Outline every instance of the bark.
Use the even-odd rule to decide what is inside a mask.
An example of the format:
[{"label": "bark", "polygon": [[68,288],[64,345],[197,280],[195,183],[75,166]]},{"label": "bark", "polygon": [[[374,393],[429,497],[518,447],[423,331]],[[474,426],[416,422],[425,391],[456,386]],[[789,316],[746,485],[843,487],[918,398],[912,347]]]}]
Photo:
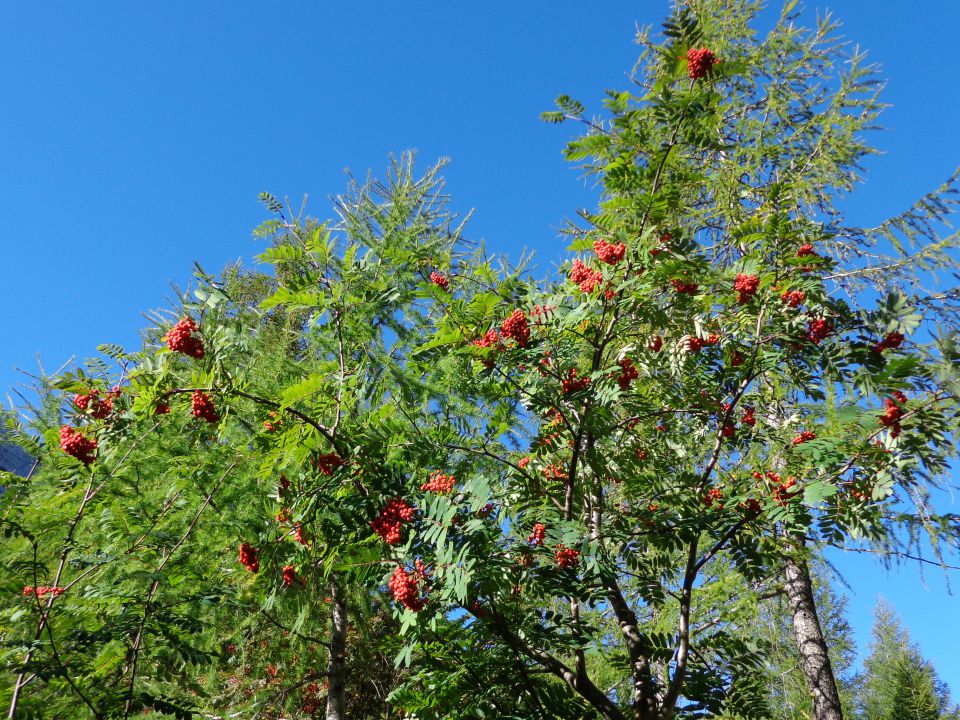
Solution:
[{"label": "bark", "polygon": [[813,720],[842,720],[843,716],[837,683],[828,654],[828,649],[816,611],[811,579],[806,561],[801,558],[788,555],[785,560],[786,590],[790,605],[795,636],[801,657],[801,665],[813,703]]},{"label": "bark", "polygon": [[329,685],[326,712],[326,720],[345,720],[346,651],[347,633],[347,615],[346,600],[343,589],[334,575],[331,579],[331,600],[332,608],[330,650],[327,668],[327,676]]}]

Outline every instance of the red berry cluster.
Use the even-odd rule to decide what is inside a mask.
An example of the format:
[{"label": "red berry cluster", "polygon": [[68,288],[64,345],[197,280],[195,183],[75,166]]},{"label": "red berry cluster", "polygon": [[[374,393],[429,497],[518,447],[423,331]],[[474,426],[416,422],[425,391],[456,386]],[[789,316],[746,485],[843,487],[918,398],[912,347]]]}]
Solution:
[{"label": "red berry cluster", "polygon": [[761,505],[758,499],[752,498],[748,498],[745,502],[741,503],[741,507],[750,515],[758,515],[761,511]]},{"label": "red berry cluster", "polygon": [[64,453],[79,460],[85,465],[89,465],[94,462],[97,445],[97,441],[84,436],[81,431],[70,427],[69,425],[65,425],[60,428],[60,446]]},{"label": "red berry cluster", "polygon": [[619,263],[624,257],[626,248],[623,243],[612,244],[602,240],[598,240],[594,242],[594,251],[597,256],[602,262],[613,265]]},{"label": "red berry cluster", "polygon": [[767,472],[767,478],[776,483],[773,489],[773,496],[778,505],[785,507],[791,499],[801,494],[801,490],[791,490],[796,484],[796,478],[792,476],[788,476],[784,481],[778,474]]},{"label": "red berry cluster", "polygon": [[712,488],[703,496],[702,503],[707,507],[712,507],[716,502],[719,509],[723,509],[723,503],[719,502],[722,499],[723,495],[722,491],[718,488]]},{"label": "red berry cluster", "polygon": [[535,546],[541,546],[543,543],[545,535],[545,525],[541,523],[536,523],[533,527],[530,535],[528,538],[528,542]]},{"label": "red berry cluster", "polygon": [[64,591],[63,587],[55,586],[24,586],[22,593],[25,596],[30,596],[34,595],[38,598],[41,599],[47,595],[51,595],[54,597],[59,597]]},{"label": "red berry cluster", "polygon": [[194,417],[204,420],[209,423],[216,423],[219,418],[218,414],[212,400],[208,394],[199,390],[192,392],[192,413]]},{"label": "red berry cluster", "polygon": [[712,51],[706,48],[690,48],[687,53],[688,69],[689,77],[694,80],[701,79],[707,76],[715,65],[721,62]]},{"label": "red berry cluster", "polygon": [[558,544],[555,549],[555,559],[558,566],[562,569],[567,569],[574,568],[580,563],[580,553],[576,550],[571,548],[567,548],[562,544]]},{"label": "red berry cluster", "polygon": [[805,293],[799,289],[785,292],[780,296],[783,303],[791,307],[796,308],[803,304],[805,297]]},{"label": "red berry cluster", "polygon": [[799,247],[796,252],[796,257],[816,256],[816,253],[812,244],[804,244]]},{"label": "red berry cluster", "polygon": [[296,525],[294,537],[297,542],[303,546],[307,546],[308,542],[304,534],[302,525]]},{"label": "red berry cluster", "polygon": [[328,476],[332,475],[335,470],[343,464],[343,459],[336,453],[325,453],[315,457],[313,461],[314,465],[322,475]]},{"label": "red berry cluster", "polygon": [[730,361],[731,367],[737,367],[741,365],[745,362],[746,358],[744,354],[737,350],[731,351]]},{"label": "red berry cluster", "polygon": [[259,572],[258,550],[248,543],[245,542],[240,545],[239,552],[239,562],[246,567],[248,571],[255,573]]},{"label": "red berry cluster", "polygon": [[633,364],[632,358],[625,357],[617,362],[621,369],[620,375],[618,376],[617,381],[622,390],[627,390],[631,382],[639,377],[639,371]]},{"label": "red berry cluster", "polygon": [[518,347],[524,348],[528,346],[530,337],[530,332],[527,315],[521,309],[515,309],[512,313],[501,325],[501,333],[503,337],[511,338],[516,341]]},{"label": "red berry cluster", "polygon": [[707,341],[696,336],[691,335],[684,338],[684,344],[687,350],[692,353],[698,353],[708,344]]},{"label": "red berry cluster", "polygon": [[296,582],[300,582],[296,572],[295,566],[291,565],[285,565],[282,570],[282,575],[284,586],[288,588],[292,586]]},{"label": "red berry cluster", "polygon": [[112,412],[114,395],[119,393],[112,393],[106,398],[101,400],[99,396],[99,389],[93,389],[87,394],[76,394],[73,399],[74,403],[79,410],[90,413],[94,419],[105,419]]},{"label": "red berry cluster", "polygon": [[169,330],[165,338],[169,349],[175,352],[180,352],[190,357],[200,359],[204,357],[204,350],[202,341],[198,338],[194,337],[193,333],[197,331],[198,327],[191,317],[185,317]]},{"label": "red berry cluster", "polygon": [[758,275],[741,274],[736,275],[734,283],[734,289],[737,293],[737,299],[738,303],[744,303],[752,299],[759,287],[759,279]]},{"label": "red berry cluster", "polygon": [[425,594],[421,596],[420,581],[425,577],[426,572],[421,562],[417,560],[415,570],[411,573],[398,564],[395,569],[389,582],[389,587],[396,601],[405,607],[417,612],[423,609],[427,601]]},{"label": "red berry cluster", "polygon": [[531,460],[530,456],[525,456],[519,460],[518,465],[519,469],[525,469],[529,464]]},{"label": "red berry cluster", "polygon": [[422,491],[433,492],[440,494],[448,493],[452,491],[455,483],[455,477],[451,475],[445,475],[439,470],[437,470],[429,477],[428,481],[423,483],[420,488]]},{"label": "red berry cluster", "polygon": [[447,291],[449,287],[449,282],[447,278],[442,274],[436,271],[432,271],[430,275],[430,279],[433,284],[439,286],[442,290]]},{"label": "red berry cluster", "polygon": [[581,291],[588,294],[592,293],[595,289],[604,279],[601,271],[592,270],[588,267],[579,259],[574,259],[569,277],[570,281],[578,284]]},{"label": "red berry cluster", "polygon": [[569,475],[562,469],[560,465],[552,464],[543,469],[542,473],[545,478],[552,481],[565,481]]},{"label": "red berry cluster", "polygon": [[744,411],[741,420],[741,422],[752,427],[756,424],[755,411],[754,407],[744,407]]},{"label": "red berry cluster", "polygon": [[901,391],[897,390],[892,393],[892,397],[884,399],[885,413],[879,417],[879,422],[881,426],[889,428],[891,437],[895,438],[899,436],[902,430],[900,421],[904,413],[902,406],[907,402],[907,397]]},{"label": "red berry cluster", "polygon": [[792,440],[792,444],[796,446],[805,442],[816,439],[817,436],[815,432],[807,430],[805,430],[796,435]]},{"label": "red berry cluster", "polygon": [[281,474],[279,479],[278,488],[278,495],[281,497],[285,497],[288,491],[291,486],[290,482],[285,474]]},{"label": "red berry cluster", "polygon": [[726,438],[733,438],[736,434],[736,428],[734,424],[730,423],[725,423],[722,428],[721,431],[722,436]]},{"label": "red berry cluster", "polygon": [[681,279],[673,279],[671,282],[673,288],[676,293],[683,294],[695,295],[699,289],[699,285],[695,283],[688,283]]},{"label": "red berry cluster", "polygon": [[483,508],[477,511],[477,517],[484,519],[488,517],[493,514],[495,507],[493,503],[486,503]]},{"label": "red berry cluster", "polygon": [[904,334],[897,332],[891,332],[873,347],[873,352],[880,354],[887,349],[898,349],[904,340]]},{"label": "red berry cluster", "polygon": [[650,339],[647,345],[647,349],[653,352],[660,352],[663,346],[663,341],[662,337],[658,335],[653,335]]},{"label": "red berry cluster", "polygon": [[398,497],[390,500],[377,517],[371,521],[371,526],[375,533],[383,538],[387,544],[393,545],[400,542],[403,523],[412,521],[416,510],[403,499]]},{"label": "red berry cluster", "polygon": [[830,322],[823,318],[816,318],[808,322],[806,336],[813,343],[818,344],[832,332],[832,326]]},{"label": "red berry cluster", "polygon": [[169,414],[170,410],[170,405],[165,401],[161,401],[156,404],[154,411],[154,415],[160,415]]},{"label": "red berry cluster", "polygon": [[584,390],[590,386],[591,382],[590,378],[586,377],[578,377],[577,372],[575,368],[571,368],[568,373],[567,377],[563,379],[561,383],[563,394],[567,395]]}]

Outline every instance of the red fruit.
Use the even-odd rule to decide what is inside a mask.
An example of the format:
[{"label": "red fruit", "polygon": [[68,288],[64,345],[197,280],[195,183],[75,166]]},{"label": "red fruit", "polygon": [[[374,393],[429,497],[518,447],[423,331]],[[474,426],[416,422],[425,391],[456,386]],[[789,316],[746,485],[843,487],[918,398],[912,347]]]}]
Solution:
[{"label": "red fruit", "polygon": [[887,349],[898,349],[904,340],[904,335],[898,332],[891,332],[884,337],[884,339],[877,343],[873,348],[873,352],[880,353]]},{"label": "red fruit", "polygon": [[371,521],[371,526],[375,533],[382,537],[386,543],[391,545],[400,543],[403,523],[413,520],[415,509],[400,498],[392,498],[381,511],[378,517]]},{"label": "red fruit", "polygon": [[680,279],[672,279],[671,283],[675,292],[679,294],[685,294],[694,295],[698,292],[699,285],[695,283],[688,283]]},{"label": "red fruit", "polygon": [[830,322],[823,318],[816,318],[808,322],[806,335],[809,340],[815,344],[818,344],[832,332],[832,326]]},{"label": "red fruit", "polygon": [[484,507],[477,511],[477,516],[484,519],[490,516],[494,511],[495,507],[493,503],[486,503]]},{"label": "red fruit", "polygon": [[612,244],[602,240],[598,240],[594,242],[594,251],[597,256],[602,262],[613,265],[619,263],[624,257],[626,248],[623,243]]},{"label": "red fruit", "polygon": [[712,507],[716,501],[718,509],[723,509],[723,503],[717,502],[722,499],[723,495],[721,490],[717,488],[711,488],[703,498],[702,501],[706,507]]},{"label": "red fruit", "polygon": [[202,391],[198,390],[192,393],[192,413],[194,417],[204,420],[209,423],[216,423],[219,417],[212,400],[209,395]]},{"label": "red fruit", "polygon": [[884,400],[885,413],[878,418],[880,425],[890,428],[892,437],[897,438],[902,430],[900,422],[904,412],[901,406],[908,401],[905,394],[898,390],[893,392],[891,397]]},{"label": "red fruit", "polygon": [[555,550],[555,558],[558,566],[562,569],[568,569],[576,567],[579,563],[580,559],[580,553],[572,548],[566,548],[563,544],[558,544]]},{"label": "red fruit", "polygon": [[65,425],[60,428],[60,446],[64,453],[77,459],[87,466],[94,462],[97,445],[97,441],[84,436],[81,431],[70,427],[69,425]]},{"label": "red fruit", "polygon": [[530,463],[531,459],[530,457],[525,457],[520,459],[518,463],[518,467],[521,469],[525,469],[529,463]]},{"label": "red fruit", "polygon": [[736,433],[736,427],[732,424],[729,423],[724,425],[721,431],[723,437],[730,438],[734,437]]},{"label": "red fruit", "polygon": [[336,453],[321,454],[314,458],[313,463],[322,475],[328,476],[332,475],[335,470],[343,464],[343,459]]},{"label": "red fruit", "polygon": [[154,414],[157,415],[169,414],[170,410],[170,407],[168,403],[162,401],[157,403],[155,407]]},{"label": "red fruit", "polygon": [[807,430],[805,430],[795,436],[792,441],[792,444],[796,446],[805,442],[816,439],[817,436],[815,432]]},{"label": "red fruit", "polygon": [[752,427],[755,425],[756,421],[754,414],[755,411],[753,407],[745,407],[741,420],[743,423]]},{"label": "red fruit", "polygon": [[744,303],[752,299],[759,287],[759,279],[757,275],[737,274],[734,283],[734,289],[737,293],[737,299],[739,303]]},{"label": "red fruit", "polygon": [[707,343],[702,339],[695,336],[688,336],[684,339],[684,343],[687,350],[692,353],[699,353]]},{"label": "red fruit", "polygon": [[239,552],[239,562],[245,566],[251,572],[256,573],[259,571],[258,550],[248,543],[245,542],[240,545]]},{"label": "red fruit", "polygon": [[73,401],[79,410],[90,413],[94,419],[104,419],[112,412],[113,399],[120,394],[111,392],[110,396],[102,400],[99,397],[99,390],[93,389],[87,394],[75,394]]},{"label": "red fruit", "polygon": [[439,494],[443,494],[451,492],[455,483],[455,477],[444,475],[440,470],[436,470],[429,478],[428,481],[423,483],[420,488],[422,491],[435,492]]},{"label": "red fruit", "polygon": [[798,290],[791,291],[785,292],[780,296],[783,303],[791,307],[796,308],[803,304],[805,297],[805,292]]},{"label": "red fruit", "polygon": [[535,304],[532,314],[536,325],[540,326],[551,320],[557,306],[552,306]]},{"label": "red fruit", "polygon": [[706,48],[702,48],[696,49],[692,48],[687,51],[688,71],[689,77],[694,80],[701,79],[707,76],[715,65],[721,62],[712,51]]},{"label": "red fruit", "polygon": [[569,277],[570,280],[578,285],[581,291],[588,294],[592,293],[595,289],[604,279],[601,272],[588,268],[580,259],[574,259]]},{"label": "red fruit", "polygon": [[432,271],[430,275],[430,279],[432,283],[438,286],[445,291],[448,291],[449,282],[445,276],[436,271]]},{"label": "red fruit", "polygon": [[562,380],[562,390],[564,395],[568,395],[585,389],[590,386],[591,382],[590,378],[582,377],[577,377],[576,369],[571,368],[567,377]]},{"label": "red fruit", "polygon": [[529,345],[530,331],[526,314],[521,310],[515,309],[511,315],[502,323],[501,330],[501,334],[505,337],[514,339],[519,347],[525,348]]},{"label": "red fruit", "polygon": [[799,247],[796,252],[796,257],[816,256],[816,253],[812,244],[804,244]]},{"label": "red fruit", "polygon": [[740,504],[749,515],[758,515],[761,511],[761,504],[757,499],[751,498]]},{"label": "red fruit", "polygon": [[648,343],[647,348],[653,352],[659,352],[662,348],[663,344],[663,340],[661,336],[655,334]]},{"label": "red fruit", "polygon": [[639,377],[639,372],[629,357],[625,357],[617,362],[621,368],[621,372],[617,379],[618,384],[622,390],[627,390],[631,382]]},{"label": "red fruit", "polygon": [[57,586],[53,587],[49,586],[39,586],[35,587],[31,586],[25,586],[22,591],[22,595],[25,596],[35,595],[39,599],[41,599],[47,595],[52,595],[55,597],[59,597],[65,590],[61,587]]},{"label": "red fruit", "polygon": [[299,582],[295,567],[292,565],[285,565],[282,570],[283,582],[286,587],[291,587],[295,582]]},{"label": "red fruit", "polygon": [[419,582],[426,574],[418,560],[417,571],[409,572],[399,565],[395,569],[389,582],[389,586],[395,600],[402,605],[416,612],[422,611],[428,599],[421,595]]},{"label": "red fruit", "polygon": [[540,546],[543,544],[545,533],[545,526],[541,523],[536,523],[533,527],[532,532],[528,538],[529,543],[535,546]]},{"label": "red fruit", "polygon": [[198,326],[189,316],[181,320],[166,334],[165,338],[169,349],[175,352],[180,352],[193,358],[200,359],[204,357],[204,350],[202,341],[198,338],[193,337],[192,333],[198,331]]}]

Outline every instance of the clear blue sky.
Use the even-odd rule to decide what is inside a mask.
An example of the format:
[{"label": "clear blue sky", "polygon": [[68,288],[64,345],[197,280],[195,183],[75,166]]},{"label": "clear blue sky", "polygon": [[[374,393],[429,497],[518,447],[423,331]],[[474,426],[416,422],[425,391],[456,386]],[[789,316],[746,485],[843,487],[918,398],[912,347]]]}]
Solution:
[{"label": "clear blue sky", "polygon": [[[415,148],[423,164],[450,155],[449,189],[459,209],[477,208],[470,234],[485,238],[492,250],[516,254],[523,246],[536,250],[543,265],[559,261],[563,248],[555,229],[579,207],[590,205],[593,198],[559,154],[570,129],[543,125],[536,117],[563,91],[597,109],[604,88],[623,88],[635,57],[634,24],[659,23],[667,9],[667,0],[605,1],[600,12],[572,0],[516,3],[255,2],[77,3],[47,1],[0,6],[0,235],[4,331],[0,336],[0,389],[20,381],[12,366],[35,370],[38,351],[49,370],[73,356],[87,357],[104,341],[136,346],[143,310],[166,305],[170,283],[186,284],[194,259],[213,272],[237,257],[249,259],[260,250],[249,231],[265,217],[255,197],[262,189],[296,200],[309,193],[313,215],[328,215],[327,196],[344,190],[344,169],[382,172],[387,154]],[[947,177],[960,161],[960,94],[954,77],[959,1],[836,0],[835,9],[849,38],[868,50],[888,78],[886,131],[873,139],[886,155],[869,160],[869,180],[848,206],[853,223],[870,224],[904,207]],[[951,687],[960,696],[960,601],[946,595],[939,571],[929,571],[926,589],[913,567],[888,576],[872,562],[841,557],[838,561],[854,588],[851,617],[864,650],[875,596],[886,595]]]}]

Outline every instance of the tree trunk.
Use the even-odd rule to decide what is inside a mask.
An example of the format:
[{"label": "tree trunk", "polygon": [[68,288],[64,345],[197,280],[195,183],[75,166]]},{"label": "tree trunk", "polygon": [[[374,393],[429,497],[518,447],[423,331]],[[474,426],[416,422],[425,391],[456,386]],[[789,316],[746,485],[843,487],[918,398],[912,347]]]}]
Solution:
[{"label": "tree trunk", "polygon": [[331,592],[332,608],[330,650],[327,668],[328,688],[328,695],[326,713],[326,720],[345,720],[346,649],[347,635],[347,615],[346,600],[343,590],[338,583],[335,575],[331,579]]},{"label": "tree trunk", "polygon": [[[811,579],[806,561],[800,557],[788,554],[785,560],[786,590],[790,605],[795,636],[801,657],[801,665],[813,703],[813,720],[842,720],[843,716],[837,683],[828,654],[828,650],[816,611]],[[792,546],[790,550],[797,550],[800,546]]]}]

